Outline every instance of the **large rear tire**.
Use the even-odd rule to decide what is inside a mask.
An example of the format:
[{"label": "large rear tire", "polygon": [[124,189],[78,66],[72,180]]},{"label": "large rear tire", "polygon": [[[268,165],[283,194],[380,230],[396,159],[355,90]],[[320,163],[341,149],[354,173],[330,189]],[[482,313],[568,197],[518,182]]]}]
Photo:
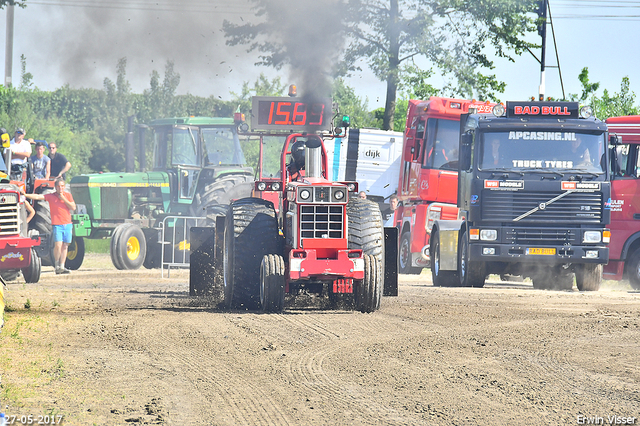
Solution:
[{"label": "large rear tire", "polygon": [[282,253],[282,240],[279,234],[278,224],[273,203],[257,198],[246,198],[234,202],[230,206],[225,223],[224,246],[224,303],[227,308],[235,307],[242,309],[257,309],[260,304],[260,265],[265,255]]},{"label": "large rear tire", "polygon": [[199,217],[209,217],[226,214],[226,210],[232,199],[242,199],[250,197],[254,186],[253,179],[248,175],[226,175],[206,185],[200,193],[195,194],[191,210],[191,215]]},{"label": "large rear tire", "polygon": [[631,287],[636,290],[640,290],[640,249],[636,249],[629,257],[626,263],[626,271]]},{"label": "large rear tire", "polygon": [[465,231],[462,235],[460,243],[461,245],[458,256],[458,271],[461,287],[483,287],[485,282],[486,274],[486,270],[484,264],[480,262],[473,262],[469,261],[469,244]]},{"label": "large rear tire", "polygon": [[72,270],[78,270],[80,267],[82,265],[85,253],[85,248],[84,239],[80,237],[73,236],[72,241],[68,246],[67,257],[65,263],[65,268]]},{"label": "large rear tire", "polygon": [[411,244],[411,237],[410,232],[404,232],[401,237],[398,254],[398,260],[399,272],[403,274],[414,274],[412,275],[420,274],[423,268],[414,267],[411,265],[412,261]]},{"label": "large rear tire", "polygon": [[431,262],[432,282],[434,286],[441,287],[451,287],[458,286],[460,283],[459,279],[457,275],[457,271],[444,271],[440,269],[441,264],[440,251],[440,245],[439,234],[437,231],[432,234],[430,239],[431,243],[430,247],[431,253]]},{"label": "large rear tire", "polygon": [[370,313],[379,309],[382,292],[382,280],[378,275],[380,269],[377,264],[377,259],[373,256],[364,254],[364,259],[365,263],[364,270],[364,280],[355,288],[356,294],[356,308],[363,313]]},{"label": "large rear tire", "polygon": [[582,264],[584,265],[579,265],[575,272],[576,276],[576,283],[579,291],[598,291],[602,280],[603,266],[600,264]]},{"label": "large rear tire", "polygon": [[[38,251],[42,266],[55,266],[55,261],[53,253],[53,247],[52,228],[49,202],[42,200],[34,200],[33,205],[35,211],[35,215],[29,223],[29,229],[36,229],[41,237],[41,244],[36,250]],[[43,195],[55,192],[56,191],[50,188],[46,188],[38,192]]]},{"label": "large rear tire", "polygon": [[260,298],[262,311],[266,313],[281,313],[284,307],[285,287],[285,268],[284,259],[279,255],[270,254],[264,256],[260,268]]},{"label": "large rear tire", "polygon": [[348,249],[360,249],[365,254],[376,257],[378,270],[376,278],[380,280],[379,286],[383,287],[384,274],[385,268],[384,231],[381,212],[378,204],[369,200],[355,197],[350,199],[347,204],[346,209],[348,220]]},{"label": "large rear tire", "polygon": [[41,274],[41,261],[35,249],[31,249],[31,261],[29,265],[21,270],[26,283],[36,283],[39,281]]}]

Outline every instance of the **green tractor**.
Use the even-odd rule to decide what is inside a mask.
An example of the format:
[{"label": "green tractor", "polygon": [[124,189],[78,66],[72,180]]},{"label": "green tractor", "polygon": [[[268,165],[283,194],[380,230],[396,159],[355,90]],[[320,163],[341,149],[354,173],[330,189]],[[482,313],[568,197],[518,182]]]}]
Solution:
[{"label": "green tractor", "polygon": [[[152,171],[100,173],[76,176],[71,179],[70,186],[75,202],[80,206],[73,216],[74,237],[69,249],[66,265],[71,269],[79,269],[84,257],[84,238],[98,239],[111,238],[111,259],[116,269],[136,269],[143,265],[148,268],[160,267],[163,249],[168,243],[163,237],[163,225],[174,226],[176,220],[164,220],[175,216],[207,218],[215,224],[215,216],[225,215],[231,200],[250,196],[254,185],[253,169],[247,166],[237,133],[238,121],[228,118],[190,117],[153,120],[148,126],[153,132],[154,146]],[[144,152],[144,134],[140,139],[140,152]],[[142,169],[145,161],[142,155],[140,163]]]}]

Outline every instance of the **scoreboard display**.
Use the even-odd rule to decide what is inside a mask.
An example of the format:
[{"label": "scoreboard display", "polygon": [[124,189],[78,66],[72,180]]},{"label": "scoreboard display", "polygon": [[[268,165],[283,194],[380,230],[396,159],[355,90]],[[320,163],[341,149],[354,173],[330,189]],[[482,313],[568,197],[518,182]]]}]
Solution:
[{"label": "scoreboard display", "polygon": [[281,97],[253,97],[252,102],[252,130],[314,131],[331,130],[332,102],[330,98],[307,99],[303,98]]}]

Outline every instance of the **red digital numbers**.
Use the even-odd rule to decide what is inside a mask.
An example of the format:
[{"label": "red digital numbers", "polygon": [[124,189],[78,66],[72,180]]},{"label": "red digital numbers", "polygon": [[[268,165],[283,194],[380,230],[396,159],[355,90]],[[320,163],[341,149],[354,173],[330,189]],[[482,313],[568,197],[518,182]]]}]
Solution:
[{"label": "red digital numbers", "polygon": [[323,117],[325,105],[321,103],[313,104],[308,109],[308,104],[300,102],[271,101],[269,104],[269,113],[266,122],[259,120],[260,124],[264,124],[280,126],[322,126],[323,122]]}]

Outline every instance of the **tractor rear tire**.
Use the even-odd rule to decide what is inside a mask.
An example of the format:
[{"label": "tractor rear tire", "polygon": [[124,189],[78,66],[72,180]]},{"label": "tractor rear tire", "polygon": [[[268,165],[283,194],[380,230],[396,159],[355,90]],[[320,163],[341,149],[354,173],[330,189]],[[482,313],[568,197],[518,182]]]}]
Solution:
[{"label": "tractor rear tire", "polygon": [[378,270],[376,278],[380,280],[379,286],[383,287],[384,283],[385,261],[384,240],[384,231],[381,212],[378,204],[369,200],[355,197],[350,198],[346,206],[346,210],[348,218],[348,249],[361,249],[364,254],[371,255],[376,258]]},{"label": "tractor rear tire", "polygon": [[602,280],[603,266],[600,264],[582,264],[584,265],[579,265],[575,272],[576,278],[576,283],[579,291],[598,291]]},{"label": "tractor rear tire", "polygon": [[283,256],[276,254],[264,255],[260,268],[260,298],[262,311],[266,313],[281,313],[284,307],[285,287],[285,266]]},{"label": "tractor rear tire", "polygon": [[242,199],[250,197],[254,186],[253,179],[248,175],[226,175],[206,185],[201,193],[195,194],[194,201],[192,205],[191,214],[197,217],[208,217],[226,214],[226,211],[217,211],[215,206],[219,205],[226,210],[232,199]]},{"label": "tractor rear tire", "polygon": [[440,243],[438,230],[432,234],[430,239],[431,243],[430,247],[431,251],[431,264],[430,268],[432,273],[432,285],[438,287],[455,287],[461,285],[456,271],[442,271],[440,268]]},{"label": "tractor rear tire", "polygon": [[41,274],[41,261],[35,249],[31,249],[31,260],[30,264],[26,267],[22,269],[22,273],[26,283],[36,283],[39,281]]},{"label": "tractor rear tire", "polygon": [[233,202],[230,206],[225,223],[224,246],[224,305],[228,308],[234,307],[239,309],[254,310],[260,306],[260,266],[265,255],[272,254],[281,254],[283,250],[282,239],[279,234],[279,230],[275,210],[272,202],[256,198],[246,198]]},{"label": "tractor rear tire", "polygon": [[382,295],[382,279],[378,276],[380,269],[377,264],[377,260],[374,256],[365,254],[364,257],[365,264],[364,269],[364,280],[355,288],[356,294],[356,308],[363,313],[370,313],[379,309]]},{"label": "tractor rear tire", "polygon": [[139,269],[143,264],[146,254],[146,240],[142,229],[135,225],[131,225],[122,229],[116,240],[115,254],[122,269],[129,270]]},{"label": "tractor rear tire", "polygon": [[82,264],[84,259],[85,251],[84,237],[80,237],[72,236],[72,242],[68,245],[67,257],[65,263],[65,268],[72,270],[78,270]]},{"label": "tractor rear tire", "polygon": [[[53,254],[53,245],[52,228],[49,202],[42,200],[34,200],[33,206],[35,211],[35,215],[29,223],[29,230],[34,229],[38,231],[44,243],[37,250],[40,256],[42,266],[55,266],[55,260]],[[43,195],[55,192],[53,189],[47,188],[40,192]]]}]

